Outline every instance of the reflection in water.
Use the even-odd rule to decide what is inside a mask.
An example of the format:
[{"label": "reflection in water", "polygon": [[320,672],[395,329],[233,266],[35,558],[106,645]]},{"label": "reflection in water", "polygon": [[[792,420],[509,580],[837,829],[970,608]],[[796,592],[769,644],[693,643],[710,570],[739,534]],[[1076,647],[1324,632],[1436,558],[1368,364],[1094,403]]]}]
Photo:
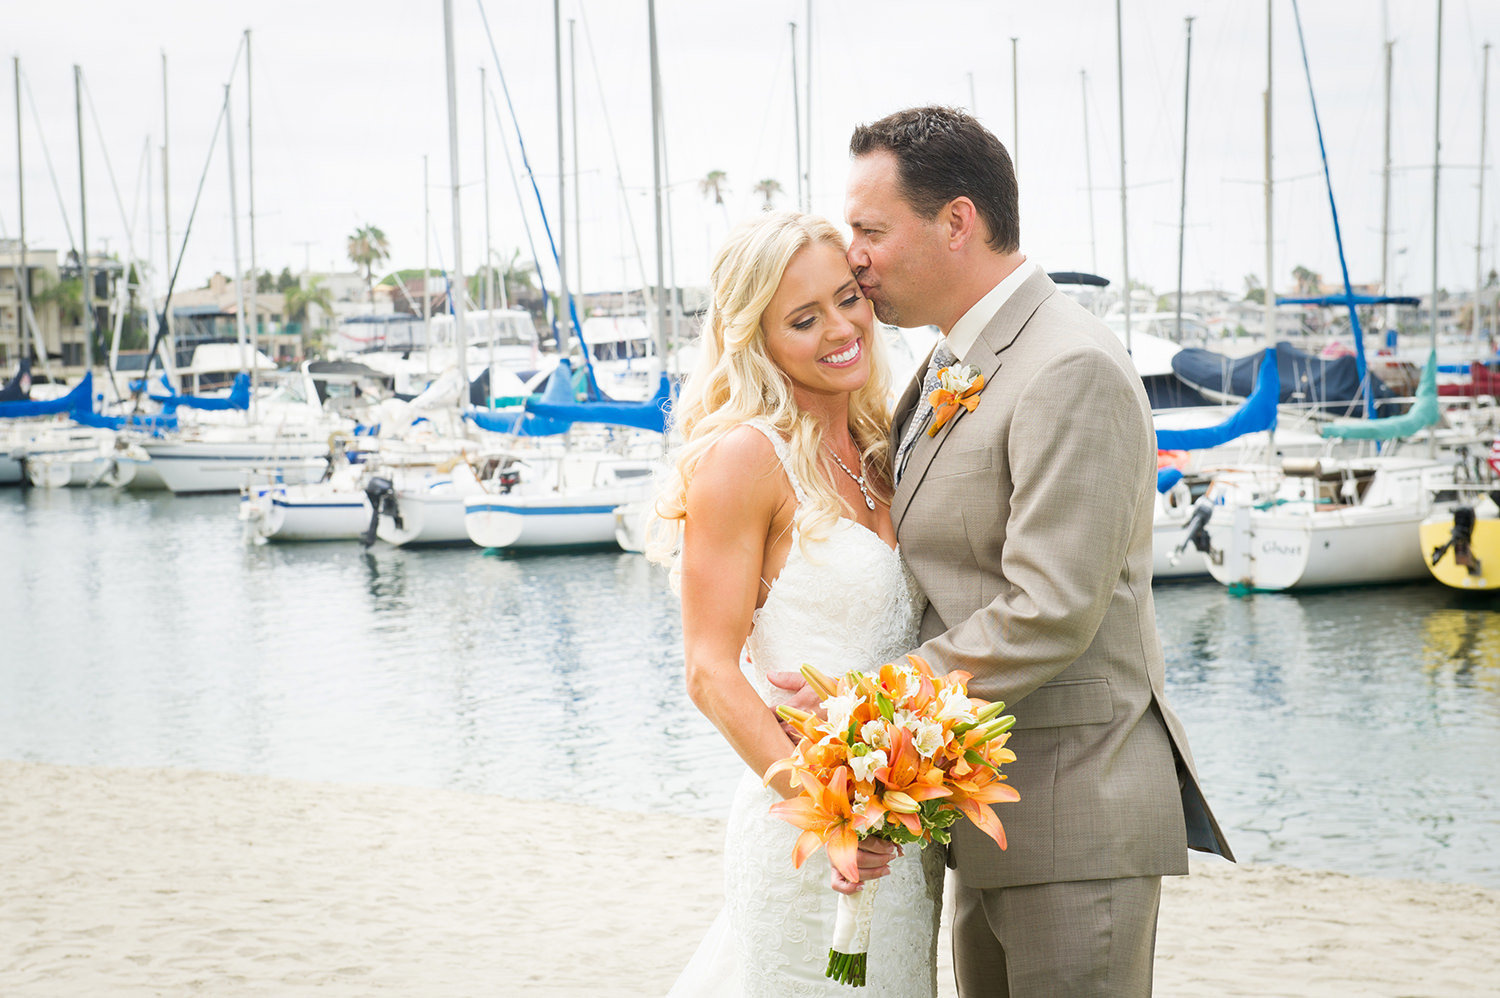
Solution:
[{"label": "reflection in water", "polygon": [[[611,553],[494,558],[475,549],[407,550],[356,543],[249,546],[241,537],[233,498],[0,489],[0,757],[79,764],[194,767],[322,780],[401,783],[717,817],[724,813],[741,765],[684,695],[678,606],[663,573],[637,556]],[[1234,598],[1214,583],[1159,586],[1157,600],[1170,700],[1184,722],[1209,796],[1241,857],[1359,873],[1500,884],[1500,614],[1492,601],[1432,585]]]}]

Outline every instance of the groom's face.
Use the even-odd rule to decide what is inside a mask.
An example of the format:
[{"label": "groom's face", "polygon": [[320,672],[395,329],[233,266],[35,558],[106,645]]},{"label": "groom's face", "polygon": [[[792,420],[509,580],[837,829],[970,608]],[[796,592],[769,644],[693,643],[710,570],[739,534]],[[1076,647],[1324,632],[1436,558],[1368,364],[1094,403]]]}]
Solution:
[{"label": "groom's face", "polygon": [[943,286],[942,274],[946,256],[946,233],[939,220],[919,217],[900,190],[897,160],[893,154],[882,149],[853,159],[846,197],[846,221],[852,231],[847,259],[864,295],[872,302],[877,319],[889,324],[911,328],[939,321],[932,313],[931,296]]}]

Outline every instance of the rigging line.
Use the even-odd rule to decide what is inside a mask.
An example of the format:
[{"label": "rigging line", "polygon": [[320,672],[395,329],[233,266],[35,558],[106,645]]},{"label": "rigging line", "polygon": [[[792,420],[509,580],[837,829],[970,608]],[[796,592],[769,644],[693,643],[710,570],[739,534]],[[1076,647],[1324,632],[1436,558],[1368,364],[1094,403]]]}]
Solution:
[{"label": "rigging line", "polygon": [[41,123],[41,119],[35,103],[34,96],[26,72],[22,68],[21,73],[23,85],[41,146],[52,186],[58,200],[58,204],[69,246],[76,259],[77,255],[77,244],[70,222],[65,202],[58,183],[56,172],[50,157],[50,152]]},{"label": "rigging line", "polygon": [[[1319,118],[1299,8],[1297,0],[1292,0],[1292,7],[1296,23],[1302,60],[1307,81],[1325,179],[1343,280],[1345,295],[1352,298],[1352,292],[1344,250],[1321,123]],[[1365,394],[1366,418],[1374,418],[1374,402],[1364,355],[1363,335],[1356,308],[1351,301],[1348,306],[1362,390]]]},{"label": "rigging line", "polygon": [[[156,359],[161,340],[168,330],[167,314],[174,289],[180,272],[187,243],[201,198],[219,136],[230,105],[231,88],[226,85],[224,99],[210,139],[204,165],[196,190],[194,199],[183,231],[181,244],[168,282],[158,321],[158,329],[147,354],[139,384],[144,386],[149,379],[152,361]],[[139,405],[140,391],[132,391],[132,396]],[[238,62],[238,52],[235,59],[236,66]]]},{"label": "rigging line", "polygon": [[[129,261],[132,265],[137,258],[133,238],[133,228],[128,220],[120,191],[108,152],[108,146],[99,121],[89,85],[84,72],[80,66],[79,75],[82,89],[99,144],[102,156],[125,231],[125,236]],[[139,193],[139,178],[136,186]]]},{"label": "rigging line", "polygon": [[[561,273],[562,263],[538,186],[527,155],[514,107],[494,42],[482,0],[476,0],[492,56],[511,117],[523,163],[535,194],[554,262]],[[588,346],[584,339],[574,297],[570,290],[566,304],[584,361],[593,394],[597,392],[597,383]],[[559,351],[564,348],[559,342]]]},{"label": "rigging line", "polygon": [[[544,303],[551,300],[547,291],[545,278],[540,265],[540,257],[536,250],[534,238],[526,209],[526,203],[522,195],[508,144],[505,140],[504,124],[499,115],[498,102],[493,99],[493,94],[486,85],[486,91],[490,98],[489,103],[491,112],[501,132],[500,141],[507,165],[533,264],[543,296]],[[550,321],[554,342],[559,340],[555,312]],[[507,274],[511,267],[507,264]],[[440,261],[442,252],[439,248]]]},{"label": "rigging line", "polygon": [[655,290],[647,279],[643,254],[625,186],[619,157],[598,65],[585,5],[579,0],[580,18],[583,24],[586,47],[589,53],[590,61],[603,115],[605,128],[615,166],[616,177],[621,196],[626,220],[643,288],[652,288],[650,306],[654,312]]}]

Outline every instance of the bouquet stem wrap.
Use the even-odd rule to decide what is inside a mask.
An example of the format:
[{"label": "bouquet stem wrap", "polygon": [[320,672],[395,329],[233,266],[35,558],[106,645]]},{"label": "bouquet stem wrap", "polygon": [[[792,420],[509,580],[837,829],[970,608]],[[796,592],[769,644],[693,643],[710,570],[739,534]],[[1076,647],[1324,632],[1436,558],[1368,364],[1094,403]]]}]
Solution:
[{"label": "bouquet stem wrap", "polygon": [[852,895],[839,894],[827,976],[841,983],[857,987],[865,986],[868,945],[879,879],[864,884],[861,890]]}]

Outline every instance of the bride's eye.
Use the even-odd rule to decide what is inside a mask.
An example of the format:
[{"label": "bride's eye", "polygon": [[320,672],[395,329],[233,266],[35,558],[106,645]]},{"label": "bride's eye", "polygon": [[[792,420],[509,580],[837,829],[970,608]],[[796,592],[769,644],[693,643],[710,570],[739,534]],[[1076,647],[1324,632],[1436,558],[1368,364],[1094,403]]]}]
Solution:
[{"label": "bride's eye", "polygon": [[847,308],[852,307],[860,300],[860,296],[857,294],[851,294],[849,297],[840,303],[841,307]]},{"label": "bride's eye", "polygon": [[800,331],[804,331],[810,328],[816,320],[816,316],[810,315],[793,323],[792,328]]}]

